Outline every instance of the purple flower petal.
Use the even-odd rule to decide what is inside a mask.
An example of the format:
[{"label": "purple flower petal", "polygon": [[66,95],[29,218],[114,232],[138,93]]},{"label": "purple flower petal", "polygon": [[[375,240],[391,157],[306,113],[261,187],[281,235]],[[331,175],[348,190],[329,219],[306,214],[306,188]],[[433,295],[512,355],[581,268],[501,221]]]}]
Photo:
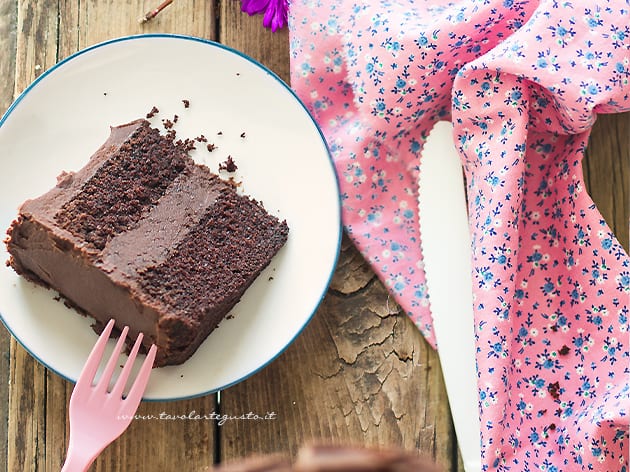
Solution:
[{"label": "purple flower petal", "polygon": [[263,25],[268,28],[271,26],[272,32],[276,32],[280,28],[284,27],[287,22],[287,18],[288,4],[287,0],[269,0],[269,3],[263,19]]},{"label": "purple flower petal", "polygon": [[248,13],[250,15],[258,14],[267,11],[270,1],[271,0],[242,0],[241,11]]}]

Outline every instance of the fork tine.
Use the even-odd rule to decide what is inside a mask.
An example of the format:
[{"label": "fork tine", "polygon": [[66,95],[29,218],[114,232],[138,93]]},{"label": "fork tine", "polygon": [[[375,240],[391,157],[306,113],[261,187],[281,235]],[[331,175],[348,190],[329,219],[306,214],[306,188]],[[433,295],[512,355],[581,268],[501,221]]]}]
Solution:
[{"label": "fork tine", "polygon": [[121,397],[126,384],[132,369],[135,360],[139,350],[143,337],[143,333],[139,333],[139,334],[131,351],[121,373],[116,381],[111,393],[114,398]]},{"label": "fork tine", "polygon": [[119,357],[123,347],[129,329],[128,326],[125,326],[117,342],[113,352],[108,361],[101,377],[98,381],[96,388],[97,391],[103,392],[107,391],[108,386],[110,382],[115,368],[118,362]]},{"label": "fork tine", "polygon": [[124,401],[126,404],[126,408],[135,412],[141,400],[150,376],[156,354],[157,348],[156,344],[152,344],[150,349],[130,390],[129,393]]},{"label": "fork tine", "polygon": [[91,351],[80,375],[77,381],[77,385],[85,385],[90,386],[93,381],[104,352],[107,343],[115,323],[114,319],[110,319],[110,320],[105,327]]}]

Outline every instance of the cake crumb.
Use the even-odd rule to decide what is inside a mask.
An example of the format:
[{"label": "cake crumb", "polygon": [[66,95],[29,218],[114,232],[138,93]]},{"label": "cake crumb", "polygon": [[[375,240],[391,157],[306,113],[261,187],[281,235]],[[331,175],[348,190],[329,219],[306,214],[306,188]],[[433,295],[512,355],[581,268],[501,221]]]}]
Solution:
[{"label": "cake crumb", "polygon": [[200,142],[206,142],[208,141],[206,137],[202,134],[194,139],[197,141]]},{"label": "cake crumb", "polygon": [[172,129],[174,124],[172,120],[168,119],[163,119],[162,122],[165,129]]},{"label": "cake crumb", "polygon": [[230,314],[232,313],[228,314],[225,318],[226,319],[234,319],[234,314]]},{"label": "cake crumb", "polygon": [[172,123],[177,123],[179,118],[180,117],[176,114],[175,114],[172,121],[174,122]]},{"label": "cake crumb", "polygon": [[106,96],[107,96],[107,92],[103,92],[103,95]]},{"label": "cake crumb", "polygon": [[559,382],[553,382],[555,383],[550,383],[547,387],[547,389],[552,398],[556,399],[557,400],[559,398],[560,394],[560,387]]},{"label": "cake crumb", "polygon": [[219,135],[223,135],[223,133],[224,132],[220,131],[216,134]]},{"label": "cake crumb", "polygon": [[561,349],[558,352],[559,354],[563,356],[569,354],[570,350],[569,346],[563,345]]},{"label": "cake crumb", "polygon": [[227,158],[223,163],[219,164],[219,170],[223,170],[231,173],[235,172],[238,168],[230,154]]},{"label": "cake crumb", "polygon": [[57,182],[56,186],[59,188],[66,188],[70,186],[74,179],[74,172],[72,172],[62,171],[56,178]]},{"label": "cake crumb", "polygon": [[183,99],[182,101],[184,105],[184,108],[189,108],[190,106],[190,101],[187,99]]},{"label": "cake crumb", "polygon": [[146,116],[147,119],[153,118],[158,112],[159,114],[159,109],[155,106],[152,107],[152,108]]},{"label": "cake crumb", "polygon": [[234,177],[230,176],[227,181],[224,181],[227,183],[235,189],[236,189],[242,185],[242,182],[239,182],[234,179]]},{"label": "cake crumb", "polygon": [[246,133],[244,132],[242,132],[240,136],[241,138],[245,138],[246,137]]},{"label": "cake crumb", "polygon": [[210,153],[211,152],[216,149],[216,146],[212,143],[210,143],[207,145],[207,149]]},{"label": "cake crumb", "polygon": [[176,145],[181,147],[187,151],[191,151],[191,150],[195,149],[195,143],[194,139],[187,138],[183,140],[180,139],[175,142]]}]

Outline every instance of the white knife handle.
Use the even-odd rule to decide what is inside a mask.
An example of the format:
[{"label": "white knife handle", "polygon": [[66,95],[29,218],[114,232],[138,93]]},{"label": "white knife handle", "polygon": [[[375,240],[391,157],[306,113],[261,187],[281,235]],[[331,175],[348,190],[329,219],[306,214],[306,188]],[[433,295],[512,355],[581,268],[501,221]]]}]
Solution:
[{"label": "white knife handle", "polygon": [[481,470],[480,442],[480,430],[475,352],[471,265],[471,246],[461,162],[452,138],[452,126],[450,122],[437,122],[423,148],[420,171],[419,206],[423,255],[429,298],[440,359],[457,437],[466,472],[476,472]]}]

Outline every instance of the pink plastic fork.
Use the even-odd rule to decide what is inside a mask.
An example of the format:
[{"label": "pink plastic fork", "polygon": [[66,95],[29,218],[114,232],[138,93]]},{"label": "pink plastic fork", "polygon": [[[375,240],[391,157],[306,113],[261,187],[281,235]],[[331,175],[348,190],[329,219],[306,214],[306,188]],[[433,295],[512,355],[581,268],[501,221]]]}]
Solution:
[{"label": "pink plastic fork", "polygon": [[114,320],[110,320],[101,334],[92,350],[75,386],[70,401],[69,411],[70,425],[70,436],[68,452],[62,472],[85,472],[101,451],[123,433],[131,422],[139,405],[150,375],[156,352],[156,346],[152,345],[127,395],[123,398],[123,392],[139,349],[143,335],[140,333],[119,376],[110,393],[108,388],[128,331],[128,326],[124,328],[98,382],[93,385],[94,379],[108,340],[114,325]]}]

